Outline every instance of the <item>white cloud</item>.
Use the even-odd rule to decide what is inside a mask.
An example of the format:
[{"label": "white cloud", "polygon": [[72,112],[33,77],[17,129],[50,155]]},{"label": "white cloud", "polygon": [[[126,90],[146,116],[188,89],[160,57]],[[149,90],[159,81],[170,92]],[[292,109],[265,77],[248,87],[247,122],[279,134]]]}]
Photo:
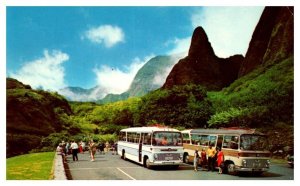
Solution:
[{"label": "white cloud", "polygon": [[59,90],[59,93],[69,99],[73,101],[96,101],[103,98],[107,93],[107,90],[105,90],[100,87],[96,87],[91,90],[83,93],[73,92],[72,89],[68,88],[66,88]]},{"label": "white cloud", "polygon": [[181,54],[183,56],[187,56],[188,54],[189,46],[190,48],[191,37],[186,37],[188,38],[181,38],[183,39],[176,38],[167,42],[166,45],[170,45],[171,44],[175,46],[171,49],[171,50],[167,52],[168,55]]},{"label": "white cloud", "polygon": [[9,76],[17,79],[23,83],[31,85],[34,88],[42,88],[46,90],[54,90],[56,91],[65,86],[64,75],[65,77],[64,68],[62,65],[64,62],[70,60],[68,55],[57,50],[53,50],[50,54],[46,49],[43,54],[44,56],[38,59],[31,61],[23,63],[25,64],[15,73],[10,73]]},{"label": "white cloud", "polygon": [[194,29],[198,26],[202,26],[207,34],[210,41],[215,52],[217,56],[222,57],[228,57],[235,54],[241,54],[245,55],[254,30],[258,22],[264,8],[265,7],[206,7],[195,11],[191,17],[191,22]]},{"label": "white cloud", "polygon": [[104,44],[104,46],[108,48],[112,47],[118,43],[120,42],[124,42],[125,35],[123,31],[120,27],[116,26],[108,25],[102,25],[88,30],[84,33],[84,37],[82,38],[86,38],[92,42],[98,44]]},{"label": "white cloud", "polygon": [[96,75],[96,78],[98,86],[104,89],[110,91],[107,93],[120,94],[128,90],[130,85],[139,69],[151,58],[153,57],[153,55],[145,57],[142,61],[140,58],[135,58],[129,66],[125,66],[125,70],[120,70],[120,69],[104,65],[99,68],[94,68],[93,70]]},{"label": "white cloud", "polygon": [[187,55],[188,54],[182,53],[178,53],[180,54],[174,55],[169,56],[171,57],[171,62],[170,66],[167,67],[163,69],[160,69],[160,71],[156,73],[153,79],[153,84],[158,86],[162,86],[165,82],[167,77],[171,71],[174,66],[179,60],[180,59]]}]

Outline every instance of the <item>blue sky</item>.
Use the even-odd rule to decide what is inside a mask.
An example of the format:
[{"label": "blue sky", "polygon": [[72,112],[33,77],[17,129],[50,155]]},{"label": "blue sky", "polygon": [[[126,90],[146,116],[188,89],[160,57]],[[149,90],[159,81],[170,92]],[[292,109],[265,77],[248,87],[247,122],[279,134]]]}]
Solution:
[{"label": "blue sky", "polygon": [[128,88],[135,74],[147,60],[157,55],[168,55],[180,53],[184,57],[188,50],[193,30],[198,26],[203,26],[216,53],[220,57],[226,57],[236,54],[245,54],[254,29],[263,10],[263,7],[140,7],[7,7],[7,46],[7,76],[15,78],[24,83],[29,84],[34,88],[41,88],[56,91],[67,86],[78,86],[84,88],[91,88],[97,85],[106,89],[108,93],[122,93]]}]

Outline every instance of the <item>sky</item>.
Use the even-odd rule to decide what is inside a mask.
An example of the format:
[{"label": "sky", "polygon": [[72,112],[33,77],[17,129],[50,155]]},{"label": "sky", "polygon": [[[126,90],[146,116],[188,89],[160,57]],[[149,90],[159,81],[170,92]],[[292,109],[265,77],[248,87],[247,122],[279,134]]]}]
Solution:
[{"label": "sky", "polygon": [[148,60],[157,55],[177,55],[186,56],[188,51],[192,34],[196,26],[202,26],[206,32],[214,50],[218,57],[227,57],[237,54],[245,55],[253,32],[264,8],[260,6],[250,7],[215,7],[211,6],[201,7],[178,6],[174,7],[144,7],[138,6],[126,7],[110,6],[100,7],[27,7],[6,7],[6,76],[14,78],[35,88],[54,91],[67,87],[80,87],[88,89],[98,86],[110,93],[119,94],[126,91],[137,72]]}]

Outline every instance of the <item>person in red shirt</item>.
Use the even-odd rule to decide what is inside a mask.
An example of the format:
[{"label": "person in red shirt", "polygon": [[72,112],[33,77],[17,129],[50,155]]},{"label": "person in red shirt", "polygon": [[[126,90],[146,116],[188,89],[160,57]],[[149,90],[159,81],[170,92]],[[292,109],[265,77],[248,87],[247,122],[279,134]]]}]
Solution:
[{"label": "person in red shirt", "polygon": [[223,171],[222,171],[224,164],[224,155],[222,150],[220,149],[222,148],[217,147],[217,165],[219,170],[219,174],[222,174]]}]

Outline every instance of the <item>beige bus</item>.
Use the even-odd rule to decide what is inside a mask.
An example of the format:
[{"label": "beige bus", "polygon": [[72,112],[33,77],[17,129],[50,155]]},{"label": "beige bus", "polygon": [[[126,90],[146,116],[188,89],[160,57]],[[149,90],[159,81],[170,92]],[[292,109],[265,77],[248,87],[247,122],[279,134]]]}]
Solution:
[{"label": "beige bus", "polygon": [[267,136],[253,129],[225,128],[221,129],[194,129],[186,130],[182,131],[184,152],[183,159],[184,163],[188,163],[192,161],[194,152],[197,149],[200,153],[204,147],[205,151],[210,144],[214,148],[218,147],[221,148],[224,154],[224,171],[230,174],[234,174],[238,172],[251,172],[255,174],[260,174],[264,172],[269,170],[270,162],[270,153],[268,149]]}]

